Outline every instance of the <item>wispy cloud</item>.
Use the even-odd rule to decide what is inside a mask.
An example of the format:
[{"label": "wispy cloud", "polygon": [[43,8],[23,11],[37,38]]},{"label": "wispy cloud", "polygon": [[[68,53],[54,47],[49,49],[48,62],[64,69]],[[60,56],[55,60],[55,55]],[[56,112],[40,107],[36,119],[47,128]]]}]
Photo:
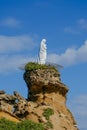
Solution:
[{"label": "wispy cloud", "polygon": [[82,18],[78,20],[77,19],[75,26],[70,26],[70,25],[64,28],[64,32],[74,34],[78,34],[82,32],[80,31],[87,30],[87,19]]},{"label": "wispy cloud", "polygon": [[20,36],[0,36],[0,73],[5,72],[17,70],[19,66],[20,67],[23,64],[31,60],[32,61],[34,61],[35,57],[33,58],[30,52],[33,51],[31,52],[35,51],[33,49],[37,46],[36,43],[36,39],[31,37],[28,35],[22,35]]},{"label": "wispy cloud", "polygon": [[[36,48],[34,47],[37,47],[35,40],[35,39],[27,35],[22,35],[20,36],[0,36],[0,70],[1,72],[5,70],[5,71],[8,70],[6,71],[13,69],[11,68],[15,69],[20,65],[31,60],[33,60],[34,61],[36,57],[35,56],[37,55],[32,55],[31,55],[30,51],[31,52],[35,54],[34,50],[32,50]],[[51,62],[59,64],[65,67],[70,66],[74,64],[82,63],[87,62],[87,40],[86,40],[83,45],[78,48],[67,48],[64,53],[60,54],[60,55],[55,53],[49,54],[48,53],[47,60],[49,62]],[[34,56],[34,58],[32,57],[33,56]],[[29,55],[30,53],[30,57]]]},{"label": "wispy cloud", "polygon": [[64,27],[64,32],[70,33],[73,34],[77,34],[81,33],[77,30],[70,27],[66,27],[65,29]]},{"label": "wispy cloud", "polygon": [[[73,103],[69,105],[71,109],[71,111],[75,114],[78,124],[79,128],[82,130],[86,130],[87,128],[87,95],[85,94],[86,95],[81,95],[77,97],[74,98],[72,102]],[[73,108],[73,106],[74,106],[74,107]]]},{"label": "wispy cloud", "polygon": [[24,66],[27,62],[31,61],[35,61],[36,60],[32,57],[29,57],[25,55],[20,54],[18,55],[10,55],[12,56],[8,55],[0,55],[0,73],[2,74],[4,71],[5,73],[8,72],[15,71],[22,67],[23,67],[23,64]]},{"label": "wispy cloud", "polygon": [[83,62],[87,62],[87,40],[86,40],[83,45],[78,48],[71,48],[65,49],[67,50],[63,53],[59,55],[60,54],[54,54],[56,53],[52,54],[49,54],[48,57],[48,62],[52,62],[51,61],[55,63],[60,64],[63,66],[70,66],[74,64],[77,64]]},{"label": "wispy cloud", "polygon": [[19,27],[20,25],[20,21],[14,18],[7,18],[0,21],[0,26],[15,27]]},{"label": "wispy cloud", "polygon": [[27,35],[23,35],[19,36],[0,36],[0,53],[6,53],[11,52],[9,53],[14,52],[19,52],[23,50],[23,51],[26,50],[30,50],[34,47],[36,46],[34,39]]},{"label": "wispy cloud", "polygon": [[80,19],[79,18],[78,23],[81,29],[83,29],[87,30],[87,19]]}]

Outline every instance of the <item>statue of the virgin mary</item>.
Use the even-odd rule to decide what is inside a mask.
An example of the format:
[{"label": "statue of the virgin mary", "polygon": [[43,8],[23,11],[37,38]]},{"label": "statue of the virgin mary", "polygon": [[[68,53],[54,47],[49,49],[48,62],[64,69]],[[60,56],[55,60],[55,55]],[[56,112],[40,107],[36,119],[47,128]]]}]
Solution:
[{"label": "statue of the virgin mary", "polygon": [[45,64],[46,63],[47,51],[46,43],[46,39],[42,39],[41,44],[40,42],[40,46],[39,57],[38,63],[41,64]]}]

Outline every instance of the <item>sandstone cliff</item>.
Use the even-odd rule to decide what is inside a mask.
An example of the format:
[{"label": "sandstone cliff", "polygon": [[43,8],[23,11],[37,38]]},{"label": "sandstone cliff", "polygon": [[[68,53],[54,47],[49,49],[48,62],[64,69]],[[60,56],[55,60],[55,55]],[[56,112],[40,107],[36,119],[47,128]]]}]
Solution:
[{"label": "sandstone cliff", "polygon": [[[27,66],[25,68],[24,79],[27,85],[28,89],[28,99],[26,99],[19,95],[19,93],[15,92],[14,91],[14,95],[9,95],[2,91],[0,91],[0,116],[1,114],[0,118],[2,118],[4,114],[5,119],[6,118],[17,122],[27,119],[32,120],[36,122],[40,122],[44,124],[45,128],[45,130],[78,130],[76,123],[72,114],[69,110],[66,105],[66,95],[68,91],[68,89],[66,85],[62,83],[60,77],[60,73],[53,67],[49,65],[40,67],[42,66],[37,67],[35,63],[35,68],[29,68],[28,63]],[[9,116],[5,116],[7,115],[5,113],[9,114]]]}]

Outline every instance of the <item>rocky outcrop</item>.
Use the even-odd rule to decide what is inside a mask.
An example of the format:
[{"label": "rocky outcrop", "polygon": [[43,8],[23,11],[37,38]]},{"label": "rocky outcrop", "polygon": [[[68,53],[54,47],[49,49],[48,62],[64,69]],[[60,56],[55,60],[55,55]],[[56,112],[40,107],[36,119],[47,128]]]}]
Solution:
[{"label": "rocky outcrop", "polygon": [[[72,114],[69,110],[66,105],[66,95],[68,91],[68,89],[66,85],[62,83],[60,78],[60,74],[56,69],[48,67],[49,68],[42,69],[26,70],[24,74],[24,79],[27,85],[28,89],[28,99],[26,99],[19,94],[18,92],[14,92],[14,94],[13,95],[9,95],[4,92],[5,91],[0,91],[0,112],[4,112],[7,113],[15,119],[11,119],[14,121],[15,120],[19,121],[27,119],[37,122],[40,122],[44,124],[45,128],[45,130],[78,130],[77,125]],[[9,119],[9,117],[7,116],[5,117]],[[0,117],[1,119],[1,115]]]},{"label": "rocky outcrop", "polygon": [[4,110],[0,110],[0,118],[5,118],[11,121],[18,122],[22,121],[21,120],[13,114]]},{"label": "rocky outcrop", "polygon": [[[54,114],[50,117],[50,121],[51,121],[53,125],[53,129],[56,130],[77,130],[76,123],[72,114],[69,110],[66,105],[66,95],[68,91],[68,89],[66,85],[62,83],[60,78],[60,74],[56,69],[48,67],[49,68],[43,69],[39,69],[27,71],[24,74],[24,78],[28,88],[28,99],[34,103],[35,101],[35,104],[38,104],[38,106],[34,107],[32,111],[34,118],[32,118],[42,122],[47,123],[47,121],[48,120],[44,119],[43,112],[45,109],[51,108],[54,112]],[[38,117],[37,119],[35,118]]]},{"label": "rocky outcrop", "polygon": [[29,91],[28,96],[28,98],[31,97],[31,93],[34,97],[34,94],[36,97],[36,94],[43,93],[41,94],[46,93],[50,93],[55,92],[55,93],[59,92],[61,94],[65,97],[67,92],[68,92],[68,88],[62,83],[60,78],[60,74],[56,69],[48,68],[46,69],[39,69],[31,71],[26,71],[24,74],[24,78],[28,88],[28,93]]}]

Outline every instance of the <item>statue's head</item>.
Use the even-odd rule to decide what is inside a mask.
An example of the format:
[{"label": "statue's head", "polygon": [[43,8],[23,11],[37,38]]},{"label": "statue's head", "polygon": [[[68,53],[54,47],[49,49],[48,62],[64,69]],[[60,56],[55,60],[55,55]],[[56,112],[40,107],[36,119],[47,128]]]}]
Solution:
[{"label": "statue's head", "polygon": [[42,39],[42,42],[45,43],[46,43],[46,39]]}]

